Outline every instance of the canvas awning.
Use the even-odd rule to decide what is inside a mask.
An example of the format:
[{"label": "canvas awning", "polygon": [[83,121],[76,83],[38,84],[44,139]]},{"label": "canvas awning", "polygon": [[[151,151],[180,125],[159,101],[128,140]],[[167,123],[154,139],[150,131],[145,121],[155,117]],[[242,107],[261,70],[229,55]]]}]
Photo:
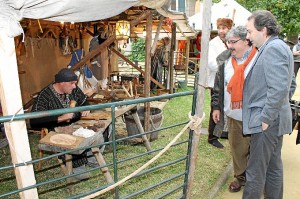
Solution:
[{"label": "canvas awning", "polygon": [[[94,0],[47,0],[49,1],[41,0],[18,0],[20,1],[12,0],[0,0],[0,30],[5,32],[10,38],[21,34],[23,31],[19,23],[22,18],[43,19],[54,21],[75,22],[83,22],[100,20],[109,18],[119,14],[133,6],[145,6],[149,8],[156,9],[161,14],[166,17],[169,17],[175,21],[183,32],[188,32],[188,36],[193,35],[193,31],[189,26],[186,21],[186,17],[183,13],[171,14],[167,9],[163,8],[168,2],[167,0]],[[185,22],[181,22],[183,19]]]}]

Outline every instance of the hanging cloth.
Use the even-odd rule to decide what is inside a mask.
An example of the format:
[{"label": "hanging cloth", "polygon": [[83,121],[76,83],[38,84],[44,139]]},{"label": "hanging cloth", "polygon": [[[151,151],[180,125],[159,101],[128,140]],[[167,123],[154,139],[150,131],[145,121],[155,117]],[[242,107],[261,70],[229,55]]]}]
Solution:
[{"label": "hanging cloth", "polygon": [[[82,49],[78,49],[76,50],[72,53],[72,57],[70,62],[69,65],[70,67],[71,65],[71,68],[75,65],[83,58],[84,54],[84,50]],[[85,77],[90,78],[92,78],[93,74],[91,70],[90,69],[86,63],[83,68],[83,72],[85,76]]]}]

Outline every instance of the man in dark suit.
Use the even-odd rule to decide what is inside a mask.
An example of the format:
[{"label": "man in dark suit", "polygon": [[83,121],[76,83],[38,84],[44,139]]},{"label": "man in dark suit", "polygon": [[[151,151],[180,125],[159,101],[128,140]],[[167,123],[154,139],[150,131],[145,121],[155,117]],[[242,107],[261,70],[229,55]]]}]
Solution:
[{"label": "man in dark suit", "polygon": [[268,11],[255,11],[248,19],[247,26],[247,37],[258,49],[258,54],[249,73],[246,78],[244,83],[243,98],[243,133],[251,135],[250,154],[246,171],[246,182],[243,194],[243,199],[260,199],[264,191],[264,198],[282,199],[283,195],[283,172],[281,154],[283,135],[292,132],[292,116],[289,101],[289,92],[293,74],[293,56],[290,49],[282,40],[278,38],[279,30],[275,17]]}]

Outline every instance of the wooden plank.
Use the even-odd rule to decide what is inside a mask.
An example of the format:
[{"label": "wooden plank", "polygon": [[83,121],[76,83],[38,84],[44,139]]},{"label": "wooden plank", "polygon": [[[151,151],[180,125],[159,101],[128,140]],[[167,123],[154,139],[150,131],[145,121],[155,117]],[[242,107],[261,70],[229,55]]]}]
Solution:
[{"label": "wooden plank", "polygon": [[[21,93],[20,88],[15,48],[14,42],[14,38],[8,38],[4,31],[0,31],[0,95],[3,112],[3,115],[8,115],[23,114]],[[24,120],[18,121],[7,122],[4,124],[7,138],[9,141],[10,152],[13,164],[23,163],[32,160],[27,131],[26,124]],[[14,170],[16,175],[17,185],[19,189],[36,184],[36,182],[34,174],[33,165],[32,164],[24,166],[16,167]],[[29,199],[34,198],[38,198],[37,188],[33,188],[19,193],[20,198],[27,198]]]}]

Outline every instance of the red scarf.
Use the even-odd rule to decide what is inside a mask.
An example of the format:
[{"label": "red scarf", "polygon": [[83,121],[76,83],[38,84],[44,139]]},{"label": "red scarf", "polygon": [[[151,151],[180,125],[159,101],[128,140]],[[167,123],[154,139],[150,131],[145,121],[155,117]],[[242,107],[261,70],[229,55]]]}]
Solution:
[{"label": "red scarf", "polygon": [[227,91],[231,94],[231,108],[234,109],[241,109],[242,107],[242,95],[244,83],[244,71],[247,66],[254,56],[256,52],[257,51],[255,47],[253,47],[248,57],[244,62],[244,63],[238,65],[236,59],[232,57],[231,59],[234,70],[234,74],[231,79],[227,87]]}]

